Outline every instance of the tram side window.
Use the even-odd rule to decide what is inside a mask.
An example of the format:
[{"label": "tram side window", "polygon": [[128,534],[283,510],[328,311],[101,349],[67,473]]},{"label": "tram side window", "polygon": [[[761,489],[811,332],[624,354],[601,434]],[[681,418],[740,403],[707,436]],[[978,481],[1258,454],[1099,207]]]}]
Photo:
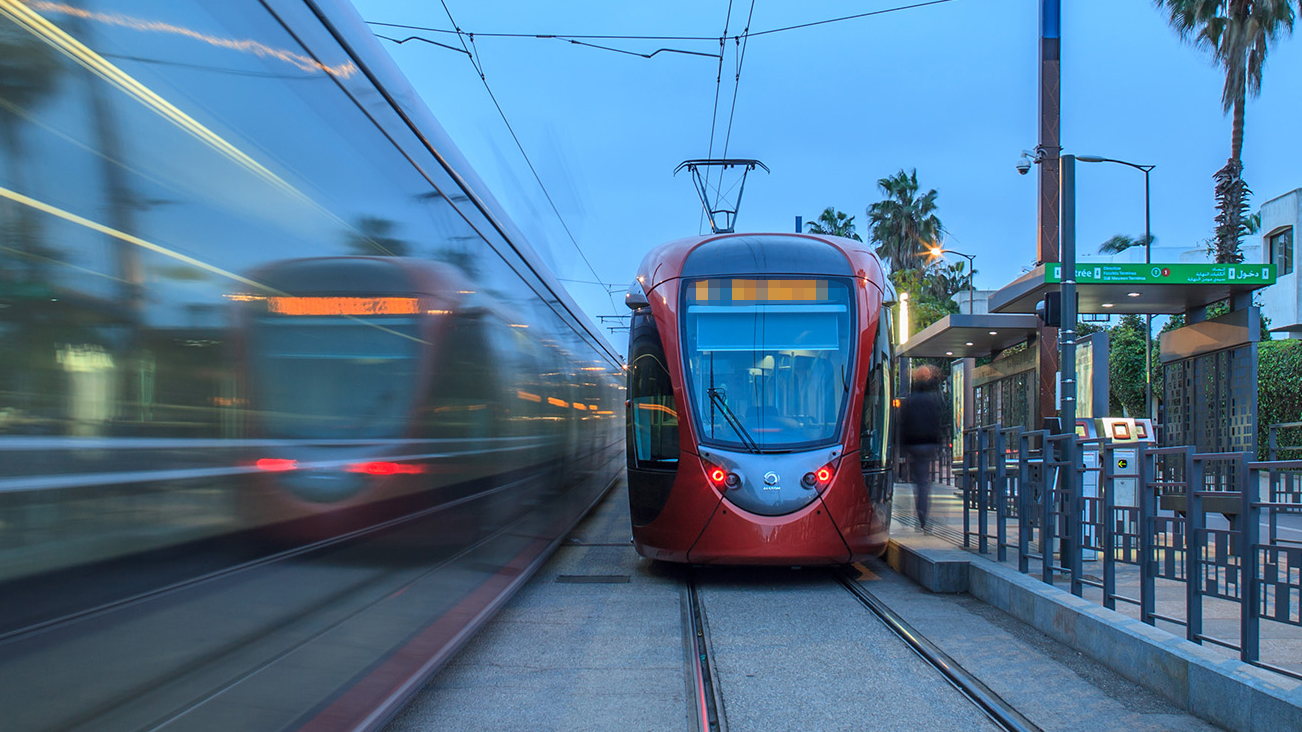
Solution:
[{"label": "tram side window", "polygon": [[861,428],[861,461],[865,467],[887,467],[890,443],[890,421],[892,397],[892,343],[891,320],[888,310],[884,310],[879,322],[878,332],[875,340],[864,398]]},{"label": "tram side window", "polygon": [[630,351],[630,423],[636,468],[676,468],[679,452],[679,416],[663,347],[655,322],[648,311],[634,313]]}]

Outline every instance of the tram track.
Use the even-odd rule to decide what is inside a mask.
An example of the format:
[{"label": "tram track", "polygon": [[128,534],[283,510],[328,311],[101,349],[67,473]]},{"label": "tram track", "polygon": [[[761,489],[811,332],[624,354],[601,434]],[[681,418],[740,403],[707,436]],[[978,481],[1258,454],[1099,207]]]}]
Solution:
[{"label": "tram track", "polygon": [[1008,732],[1042,732],[1041,728],[1037,726],[974,675],[965,669],[950,656],[919,632],[880,600],[847,570],[833,570],[834,580],[912,649],[916,655],[936,670],[955,688],[986,714],[989,719]]},{"label": "tram track", "polygon": [[[961,694],[998,728],[1010,732],[1043,732],[1038,726],[901,617],[860,582],[852,569],[829,569],[828,576],[908,647],[915,655],[940,674],[947,683]],[[687,703],[688,729],[698,732],[724,732],[728,727],[719,676],[716,672],[706,611],[702,598],[701,568],[688,566],[681,568],[680,597]]]},{"label": "tram track", "polygon": [[683,616],[683,628],[688,705],[688,718],[694,722],[690,729],[700,732],[725,732],[726,722],[717,692],[716,680],[713,674],[709,640],[704,611],[700,597],[695,568],[689,566],[684,568],[680,597]]}]

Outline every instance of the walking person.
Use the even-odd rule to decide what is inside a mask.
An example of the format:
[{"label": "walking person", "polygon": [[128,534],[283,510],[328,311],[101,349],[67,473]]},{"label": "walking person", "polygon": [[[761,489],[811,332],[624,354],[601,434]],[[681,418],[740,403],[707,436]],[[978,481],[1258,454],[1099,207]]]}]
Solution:
[{"label": "walking person", "polygon": [[943,434],[943,421],[944,407],[939,389],[939,370],[932,366],[924,365],[913,370],[911,393],[902,403],[900,419],[901,425],[901,443],[907,461],[909,474],[914,484],[915,504],[921,530],[926,530],[930,496],[932,463],[939,449]]}]

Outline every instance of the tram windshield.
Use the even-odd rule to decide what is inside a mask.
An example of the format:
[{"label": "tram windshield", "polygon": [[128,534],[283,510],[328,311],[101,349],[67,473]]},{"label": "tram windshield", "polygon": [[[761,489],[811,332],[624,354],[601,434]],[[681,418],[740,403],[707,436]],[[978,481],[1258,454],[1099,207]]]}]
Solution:
[{"label": "tram windshield", "polygon": [[685,290],[684,353],[694,416],[704,442],[752,451],[788,450],[824,444],[836,440],[851,378],[853,317],[851,288],[845,281],[822,279],[709,279],[687,283]]},{"label": "tram windshield", "polygon": [[279,438],[322,439],[373,439],[401,436],[414,398],[419,347],[416,319],[408,317],[363,318],[266,316],[256,319],[248,342],[253,404],[265,436]]}]

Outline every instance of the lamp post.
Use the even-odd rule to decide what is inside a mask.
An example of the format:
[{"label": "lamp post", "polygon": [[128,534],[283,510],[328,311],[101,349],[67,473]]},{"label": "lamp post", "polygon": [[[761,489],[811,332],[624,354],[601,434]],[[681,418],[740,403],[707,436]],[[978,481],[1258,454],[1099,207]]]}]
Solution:
[{"label": "lamp post", "polygon": [[946,254],[952,254],[966,258],[969,264],[969,315],[973,315],[974,266],[974,260],[975,256],[933,245],[928,251],[929,255],[935,259],[941,258]]},{"label": "lamp post", "polygon": [[[1152,243],[1150,208],[1150,172],[1156,165],[1143,165],[1115,159],[1091,155],[1078,155],[1075,160],[1088,163],[1098,163],[1103,162],[1121,164],[1144,172],[1145,194],[1145,264],[1151,264],[1151,241]],[[1151,420],[1156,421],[1152,391],[1151,336],[1152,316],[1150,312],[1146,316],[1145,349],[1145,380],[1146,384],[1145,399],[1146,416]]]}]

